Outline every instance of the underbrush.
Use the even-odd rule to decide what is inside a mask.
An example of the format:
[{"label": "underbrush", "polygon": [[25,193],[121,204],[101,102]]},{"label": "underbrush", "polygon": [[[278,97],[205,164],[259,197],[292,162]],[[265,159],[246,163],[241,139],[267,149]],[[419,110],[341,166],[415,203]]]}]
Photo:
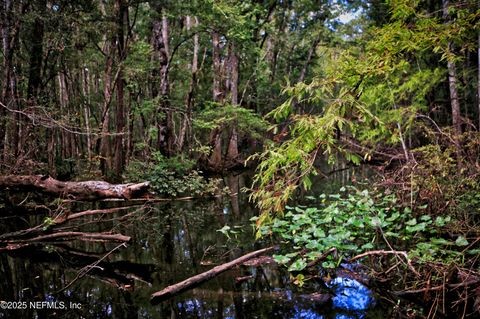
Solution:
[{"label": "underbrush", "polygon": [[480,229],[469,228],[469,232],[465,232],[461,226],[466,221],[447,215],[436,214],[432,216],[425,205],[416,207],[415,212],[403,203],[393,194],[387,194],[378,189],[362,190],[352,187],[344,187],[338,194],[322,195],[317,198],[312,198],[312,205],[288,207],[284,215],[260,226],[260,231],[263,237],[270,237],[275,243],[280,243],[282,248],[279,254],[273,255],[276,262],[286,266],[292,275],[292,280],[300,285],[311,279],[318,277],[318,271],[325,277],[334,277],[337,271],[348,263],[359,262],[366,268],[369,278],[390,290],[392,295],[421,295],[418,301],[422,300],[436,311],[447,306],[457,311],[462,307],[469,307],[471,312],[474,301],[480,297],[476,290],[480,283],[480,241],[478,236]]},{"label": "underbrush", "polygon": [[194,161],[183,158],[179,156],[168,158],[165,157],[158,152],[152,155],[150,162],[135,161],[131,161],[127,167],[124,179],[132,182],[150,180],[152,188],[155,192],[161,195],[170,197],[185,196],[206,196],[216,194],[220,189],[220,179],[212,178],[208,179],[203,176],[201,171],[194,169]]},{"label": "underbrush", "polygon": [[287,207],[283,213],[257,224],[258,235],[281,244],[281,252],[274,256],[275,260],[288,268],[295,283],[302,285],[311,278],[332,276],[347,263],[360,263],[367,271],[370,279],[389,291],[393,302],[397,296],[410,297],[426,309],[426,313],[446,316],[452,315],[480,313],[480,180],[477,161],[467,161],[472,157],[465,156],[462,162],[458,164],[454,148],[431,145],[413,150],[411,161],[388,172],[373,183],[369,181],[368,187],[359,185],[343,187],[336,193],[310,197],[311,204]]},{"label": "underbrush", "polygon": [[453,263],[463,265],[469,257],[479,253],[476,236],[458,231],[458,225],[460,221],[449,216],[430,216],[425,206],[419,206],[414,213],[410,207],[402,205],[394,194],[386,194],[378,190],[359,190],[353,187],[343,187],[338,194],[322,195],[317,199],[317,204],[310,206],[287,207],[287,213],[282,217],[277,217],[271,222],[260,227],[263,236],[275,236],[290,250],[288,254],[276,256],[276,260],[283,264],[288,264],[291,271],[301,271],[311,262],[324,255],[325,251],[335,247],[336,253],[326,256],[322,264],[323,268],[335,268],[343,261],[347,261],[355,256],[374,250],[383,250],[398,251],[405,251],[410,259],[415,259],[416,263],[431,262]]}]

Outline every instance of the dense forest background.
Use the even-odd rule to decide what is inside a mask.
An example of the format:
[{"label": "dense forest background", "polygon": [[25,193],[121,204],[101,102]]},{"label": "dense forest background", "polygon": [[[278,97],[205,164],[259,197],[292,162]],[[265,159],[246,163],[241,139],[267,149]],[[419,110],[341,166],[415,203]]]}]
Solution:
[{"label": "dense forest background", "polygon": [[[2,6],[2,64],[0,129],[1,167],[2,172],[42,172],[66,178],[98,169],[106,179],[120,181],[129,163],[134,159],[148,162],[154,155],[194,159],[204,167],[219,170],[242,165],[246,156],[260,150],[268,138],[280,143],[300,120],[290,115],[327,114],[332,100],[337,101],[340,111],[332,115],[330,126],[322,129],[327,136],[334,127],[338,138],[344,123],[363,117],[369,126],[357,122],[346,132],[371,150],[377,147],[371,143],[398,143],[406,160],[410,159],[407,149],[425,144],[425,138],[414,135],[417,126],[452,127],[450,136],[457,148],[457,156],[463,156],[460,135],[466,131],[476,131],[479,124],[477,34],[476,1],[421,1],[241,1],[195,1],[186,3],[171,1],[3,1]],[[261,118],[280,105],[285,106],[271,118],[282,124],[267,133],[268,123]],[[354,20],[346,24],[341,23],[341,16]],[[369,151],[356,149],[356,153],[365,156]]]},{"label": "dense forest background", "polygon": [[177,157],[192,158],[201,162],[202,166],[217,170],[242,165],[246,155],[261,149],[267,125],[261,117],[285,100],[281,93],[286,84],[310,80],[319,47],[342,41],[334,30],[343,27],[336,19],[346,4],[329,1],[197,1],[188,2],[166,1],[3,1],[2,6],[2,89],[0,121],[1,171],[11,173],[42,172],[63,178],[71,178],[81,172],[100,170],[101,175],[110,180],[120,181],[127,165],[135,158],[148,162],[154,153],[167,158]]}]

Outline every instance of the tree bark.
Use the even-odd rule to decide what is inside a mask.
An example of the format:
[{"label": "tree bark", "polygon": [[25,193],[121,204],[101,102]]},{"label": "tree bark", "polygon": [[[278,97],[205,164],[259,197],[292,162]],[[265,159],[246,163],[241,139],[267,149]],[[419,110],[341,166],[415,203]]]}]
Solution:
[{"label": "tree bark", "polygon": [[[193,54],[191,68],[191,75],[189,87],[187,95],[185,99],[186,111],[182,123],[180,130],[177,146],[178,151],[180,152],[184,150],[185,146],[190,144],[189,131],[189,126],[191,126],[192,120],[192,115],[194,99],[196,85],[197,83],[198,60],[199,44],[199,37],[197,33],[193,37]],[[188,16],[186,18],[186,25],[187,31],[190,31],[192,26],[192,17]],[[198,19],[195,17],[193,17],[193,27],[196,27],[198,24]]]},{"label": "tree bark", "polygon": [[44,26],[41,16],[43,16],[45,12],[47,4],[46,0],[38,1],[38,14],[34,20],[33,25],[30,42],[31,41],[29,74],[27,90],[27,97],[29,100],[36,99],[38,94],[38,90],[41,84],[41,73],[43,52],[43,48]]},{"label": "tree bark", "polygon": [[119,73],[116,85],[116,131],[115,142],[114,165],[113,164],[114,172],[114,180],[118,182],[122,179],[122,174],[125,162],[125,155],[123,141],[124,141],[125,119],[124,87],[125,83],[123,76],[122,62],[125,58],[126,52],[124,31],[125,25],[125,21],[128,21],[128,9],[123,0],[116,0],[115,7],[117,14],[117,49],[119,64]]},{"label": "tree bark", "polygon": [[110,152],[110,138],[109,134],[110,118],[110,107],[113,90],[113,81],[112,77],[113,59],[115,40],[108,40],[105,44],[105,50],[106,58],[104,74],[103,101],[103,107],[100,128],[101,133],[98,152],[100,156],[100,169],[103,175],[106,176],[111,168]]},{"label": "tree bark", "polygon": [[[320,41],[320,37],[318,36],[313,42],[307,54],[307,59],[305,60],[298,78],[296,83],[300,83],[305,81],[305,79],[307,72],[312,60],[315,53],[315,51]],[[297,111],[298,100],[294,99],[292,102],[292,110]],[[298,110],[298,113],[303,114],[305,111],[302,104]]]},{"label": "tree bark", "polygon": [[212,101],[220,103],[223,101],[223,93],[221,87],[221,69],[220,46],[220,36],[218,32],[214,31],[212,34],[213,62],[213,96]]},{"label": "tree bark", "polygon": [[480,32],[478,35],[478,47],[477,51],[478,57],[478,63],[477,68],[478,66],[477,91],[477,99],[478,117],[478,131],[480,131]]},{"label": "tree bark", "polygon": [[150,196],[148,182],[124,184],[112,184],[102,181],[65,182],[57,180],[47,176],[35,175],[9,175],[7,176],[0,176],[0,190],[27,191],[34,191],[56,196],[67,197],[76,200],[94,200],[110,198],[124,199],[143,198]]},{"label": "tree bark", "polygon": [[[222,68],[220,48],[220,34],[216,31],[212,31],[212,52],[213,84],[213,94],[212,98],[213,102],[222,103],[224,102],[224,92],[222,88]],[[220,168],[222,161],[222,134],[221,130],[217,128],[218,129],[214,129],[210,135],[210,144],[212,147],[212,152],[209,159],[209,165],[216,169]]]},{"label": "tree bark", "polygon": [[82,77],[83,79],[82,84],[83,102],[84,100],[83,107],[84,119],[86,132],[87,146],[87,153],[89,162],[92,158],[92,148],[90,123],[91,112],[90,111],[90,74],[88,68],[82,68]]},{"label": "tree bark", "polygon": [[162,13],[162,9],[159,9],[159,14],[162,14],[162,19],[153,21],[153,44],[155,52],[160,63],[160,105],[159,114],[164,113],[164,119],[157,119],[157,127],[158,133],[157,142],[159,150],[166,156],[169,157],[173,154],[174,139],[173,124],[173,114],[170,108],[170,97],[169,68],[169,42],[168,19],[166,15]]},{"label": "tree bark", "polygon": [[[16,37],[19,25],[15,27],[13,21],[15,18],[15,11],[14,7],[15,3],[10,0],[3,0],[1,4],[1,16],[3,60],[3,75],[1,93],[2,103],[13,109],[17,109],[17,105],[15,97],[16,83],[13,68],[13,58],[15,49]],[[6,113],[5,121],[0,123],[0,131],[5,133],[2,137],[3,151],[3,161],[6,163],[15,158],[18,153],[18,127],[19,115],[15,113],[11,113],[9,117]],[[6,111],[2,107],[2,112]]]},{"label": "tree bark", "polygon": [[[231,101],[232,107],[238,106],[238,93],[239,69],[238,57],[235,51],[235,44],[231,42],[229,55],[230,87]],[[236,128],[236,123],[233,123],[227,154],[226,158],[231,161],[236,161],[239,155],[238,148],[238,134]]]},{"label": "tree bark", "polygon": [[[455,136],[457,159],[460,162],[462,158],[461,151],[460,138],[462,134],[461,121],[461,113],[458,90],[457,85],[457,76],[455,63],[448,56],[447,61],[448,77],[450,97],[451,102],[452,122]],[[446,22],[449,18],[448,10],[449,6],[449,0],[442,0],[443,10],[443,17]],[[452,43],[448,43],[448,53],[452,54],[453,45]]]}]

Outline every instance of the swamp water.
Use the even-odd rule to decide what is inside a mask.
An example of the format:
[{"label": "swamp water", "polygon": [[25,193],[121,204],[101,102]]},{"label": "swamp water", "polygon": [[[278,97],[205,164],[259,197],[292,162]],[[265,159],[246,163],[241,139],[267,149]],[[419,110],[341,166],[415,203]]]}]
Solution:
[{"label": "swamp water", "polygon": [[[325,284],[321,279],[317,282],[308,282],[302,290],[292,284],[288,272],[273,263],[237,267],[195,288],[154,306],[148,302],[152,293],[261,247],[259,243],[255,243],[250,219],[257,213],[238,190],[248,183],[248,176],[225,177],[225,184],[233,191],[234,195],[202,200],[176,201],[138,205],[134,203],[128,210],[120,213],[102,215],[100,223],[97,215],[77,222],[85,223],[82,229],[94,232],[106,231],[131,236],[131,242],[124,246],[118,244],[78,241],[30,246],[22,249],[0,253],[0,301],[17,302],[16,307],[25,309],[0,309],[0,318],[338,318],[386,318],[389,308],[371,291],[354,279],[338,277]],[[2,216],[0,233],[10,232],[41,224],[45,216],[12,216]],[[115,202],[93,203],[93,209],[115,207]],[[227,225],[231,227],[228,236],[218,231]],[[49,303],[30,304],[37,301]],[[331,298],[325,297],[328,290]]]}]

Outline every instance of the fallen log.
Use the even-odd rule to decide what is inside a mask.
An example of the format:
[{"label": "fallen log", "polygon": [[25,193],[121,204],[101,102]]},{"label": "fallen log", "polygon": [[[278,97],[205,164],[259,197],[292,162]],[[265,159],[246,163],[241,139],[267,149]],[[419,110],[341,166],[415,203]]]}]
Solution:
[{"label": "fallen log", "polygon": [[112,184],[102,181],[83,181],[79,182],[71,181],[66,182],[57,180],[49,176],[35,175],[9,175],[7,176],[0,176],[0,190],[29,191],[36,191],[52,195],[75,200],[92,200],[112,198],[122,199],[143,198],[147,198],[153,194],[149,192],[149,182],[122,184]]},{"label": "fallen log", "polygon": [[42,242],[60,242],[78,240],[84,241],[101,242],[130,242],[131,237],[120,234],[104,233],[96,233],[74,232],[60,232],[56,233],[41,235],[32,238],[22,239],[0,240],[0,245],[4,244],[6,246],[2,247],[0,246],[0,251],[5,250],[13,250],[22,248],[30,244]]},{"label": "fallen log", "polygon": [[187,290],[196,286],[217,276],[222,273],[234,267],[243,263],[248,260],[269,252],[275,248],[273,247],[270,247],[262,249],[247,254],[231,261],[227,263],[217,266],[207,271],[189,278],[181,282],[167,287],[160,291],[153,293],[151,296],[150,302],[155,305],[176,295]]}]

